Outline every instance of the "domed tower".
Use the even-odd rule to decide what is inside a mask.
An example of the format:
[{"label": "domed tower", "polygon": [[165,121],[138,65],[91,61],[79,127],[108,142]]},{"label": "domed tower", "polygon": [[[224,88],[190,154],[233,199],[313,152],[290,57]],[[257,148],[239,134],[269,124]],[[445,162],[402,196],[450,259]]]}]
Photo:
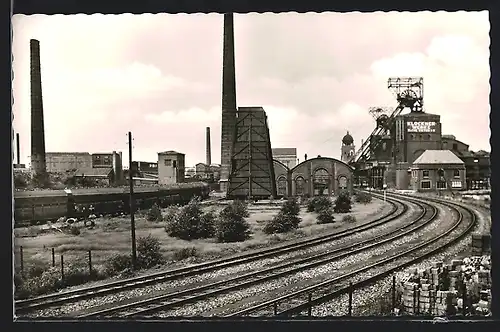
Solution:
[{"label": "domed tower", "polygon": [[341,152],[341,161],[346,162],[346,163],[350,161],[353,156],[355,152],[355,148],[354,141],[353,137],[350,135],[348,131],[347,130],[347,134],[343,137],[342,141]]}]

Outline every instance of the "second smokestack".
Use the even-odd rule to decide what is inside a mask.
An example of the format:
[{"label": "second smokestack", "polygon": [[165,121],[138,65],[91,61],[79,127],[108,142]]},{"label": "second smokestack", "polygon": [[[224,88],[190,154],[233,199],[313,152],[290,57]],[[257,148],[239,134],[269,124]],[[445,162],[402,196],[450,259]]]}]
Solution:
[{"label": "second smokestack", "polygon": [[20,159],[20,140],[19,133],[16,133],[16,142],[17,158],[17,164],[19,165],[21,164]]},{"label": "second smokestack", "polygon": [[207,165],[211,165],[211,140],[210,127],[206,127],[206,163]]},{"label": "second smokestack", "polygon": [[45,139],[44,138],[44,121],[42,95],[41,73],[40,58],[40,41],[32,39],[30,41],[30,50],[31,64],[30,68],[31,82],[31,167],[34,175],[46,173]]}]

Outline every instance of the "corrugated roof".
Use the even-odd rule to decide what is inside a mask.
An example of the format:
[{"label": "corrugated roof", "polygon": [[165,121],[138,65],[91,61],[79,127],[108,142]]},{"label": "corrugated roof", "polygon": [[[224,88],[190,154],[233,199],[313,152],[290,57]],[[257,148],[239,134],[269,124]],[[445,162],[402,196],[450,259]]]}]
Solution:
[{"label": "corrugated roof", "polygon": [[90,156],[90,153],[86,152],[46,152],[46,155],[83,155]]},{"label": "corrugated roof", "polygon": [[464,164],[464,162],[459,158],[450,150],[425,150],[422,155],[415,160],[413,164]]},{"label": "corrugated roof", "polygon": [[297,149],[295,148],[273,148],[272,151],[273,155],[296,155],[297,153]]},{"label": "corrugated roof", "polygon": [[90,169],[80,169],[76,171],[74,176],[85,176],[89,177],[96,176],[108,176],[112,172],[112,168],[94,168]]},{"label": "corrugated roof", "polygon": [[160,154],[165,154],[174,155],[172,154],[181,155],[186,155],[184,154],[176,151],[170,150],[169,151],[159,152],[157,153]]}]

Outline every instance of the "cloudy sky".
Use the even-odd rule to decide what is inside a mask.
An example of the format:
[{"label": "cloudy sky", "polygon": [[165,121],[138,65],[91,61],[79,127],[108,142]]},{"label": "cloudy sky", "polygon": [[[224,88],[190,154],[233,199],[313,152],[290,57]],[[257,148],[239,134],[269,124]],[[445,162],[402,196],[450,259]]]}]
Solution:
[{"label": "cloudy sky", "polygon": [[[296,147],[301,161],[304,154],[340,157],[341,138],[349,129],[358,147],[374,128],[374,121],[368,111],[371,106],[396,106],[396,100],[387,87],[387,78],[401,76],[424,76],[424,104],[427,112],[441,115],[444,134],[453,134],[473,150],[489,149],[489,24],[487,12],[379,13],[235,14],[236,85],[238,106],[263,106],[268,115],[273,147]],[[127,15],[38,15],[13,17],[14,131],[20,133],[22,162],[28,163],[30,152],[30,114],[29,39],[39,39],[41,48],[42,83],[47,151],[123,151],[127,163],[127,132],[132,130],[134,137],[134,160],[156,161],[158,151],[175,150],[185,153],[187,166],[205,161],[205,127],[212,127],[212,162],[220,162],[220,124],[223,15],[217,14],[177,15]]]}]

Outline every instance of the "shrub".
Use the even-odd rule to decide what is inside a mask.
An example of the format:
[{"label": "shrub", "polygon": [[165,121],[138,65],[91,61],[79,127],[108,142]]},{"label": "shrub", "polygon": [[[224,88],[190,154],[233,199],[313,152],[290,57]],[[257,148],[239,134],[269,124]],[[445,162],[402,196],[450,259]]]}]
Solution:
[{"label": "shrub", "polygon": [[195,257],[198,255],[198,251],[196,247],[192,247],[188,248],[183,248],[174,252],[173,257],[174,260],[177,261],[183,260],[191,257]]},{"label": "shrub", "polygon": [[104,275],[100,273],[94,268],[89,272],[89,267],[87,263],[75,262],[77,263],[71,263],[65,270],[64,279],[62,282],[64,286],[73,286],[83,284],[90,281],[99,280],[104,278]]},{"label": "shrub", "polygon": [[345,213],[350,212],[352,207],[351,204],[351,199],[349,193],[346,191],[342,191],[337,198],[334,204],[334,212],[339,213]]},{"label": "shrub", "polygon": [[321,210],[329,208],[333,205],[329,197],[322,196],[318,196],[309,200],[307,204],[307,211],[310,212],[314,212],[319,213]]},{"label": "shrub", "polygon": [[235,214],[242,217],[243,218],[249,217],[248,205],[246,201],[240,200],[234,200],[231,205],[233,210]]},{"label": "shrub", "polygon": [[356,202],[363,204],[367,204],[371,202],[372,200],[372,196],[371,194],[366,192],[361,191],[357,193],[355,197]]},{"label": "shrub", "polygon": [[39,173],[41,174],[36,174],[32,176],[31,181],[32,186],[36,188],[49,188],[51,187],[51,183],[49,177],[47,173]]},{"label": "shrub", "polygon": [[148,210],[146,217],[147,220],[150,221],[163,221],[163,218],[160,207],[155,203],[154,203],[152,207]]},{"label": "shrub", "polygon": [[198,231],[198,237],[201,238],[209,238],[214,236],[215,234],[215,225],[217,217],[214,211],[209,211],[204,213],[201,217],[200,223]]},{"label": "shrub", "polygon": [[234,242],[243,241],[249,238],[250,234],[250,227],[246,220],[244,219],[240,204],[237,200],[235,202],[225,207],[220,213],[216,221],[215,234],[218,242]]},{"label": "shrub", "polygon": [[301,220],[298,216],[300,211],[300,206],[295,198],[291,198],[286,201],[282,206],[280,212],[271,220],[267,222],[262,231],[267,234],[284,233],[297,228]]},{"label": "shrub", "polygon": [[137,267],[141,269],[146,268],[150,268],[154,266],[158,265],[164,262],[164,260],[161,251],[161,246],[160,241],[156,238],[150,235],[146,237],[142,237],[138,238],[137,243]]},{"label": "shrub", "polygon": [[165,229],[170,236],[176,237],[181,239],[188,240],[211,237],[214,236],[215,231],[214,226],[216,217],[214,213],[210,211],[204,214],[200,207],[198,199],[193,199],[186,205],[181,208],[175,207],[170,207],[167,211],[165,218],[166,222]]},{"label": "shrub", "polygon": [[263,233],[268,234],[283,233],[288,232],[296,228],[300,221],[299,217],[287,215],[280,211],[273,219],[267,222],[263,229]]},{"label": "shrub", "polygon": [[105,263],[105,273],[110,276],[116,275],[117,274],[128,269],[132,269],[132,260],[130,255],[126,254],[116,254],[109,258]]},{"label": "shrub", "polygon": [[318,224],[322,224],[333,223],[335,222],[335,218],[334,218],[332,209],[331,208],[328,208],[321,210],[318,214],[317,218]]},{"label": "shrub", "polygon": [[300,212],[300,206],[296,198],[288,198],[283,204],[281,208],[281,210],[284,214],[294,216],[298,216]]},{"label": "shrub", "polygon": [[342,219],[342,221],[348,223],[352,223],[357,221],[355,217],[356,216],[350,215],[345,215]]}]

